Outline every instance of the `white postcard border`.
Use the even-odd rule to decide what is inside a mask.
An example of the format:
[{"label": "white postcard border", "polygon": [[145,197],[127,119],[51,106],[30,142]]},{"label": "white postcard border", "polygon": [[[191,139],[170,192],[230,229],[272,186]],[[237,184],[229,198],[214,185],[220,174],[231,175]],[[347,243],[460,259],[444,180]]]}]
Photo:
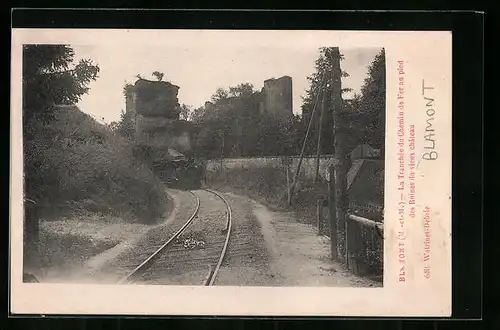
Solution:
[{"label": "white postcard border", "polygon": [[[451,31],[252,31],[194,30],[104,30],[64,29],[12,29],[11,155],[11,261],[11,312],[15,314],[112,314],[157,315],[251,315],[274,316],[449,316],[451,312]],[[384,288],[240,287],[201,287],[167,286],[63,284],[40,284],[22,283],[22,194],[21,45],[28,43],[63,43],[83,45],[123,43],[136,46],[150,46],[151,39],[157,44],[165,42],[187,47],[194,43],[199,47],[228,44],[247,46],[306,47],[338,46],[342,48],[361,47],[384,47],[386,51],[387,94],[386,137]],[[415,218],[405,219],[406,241],[404,246],[406,255],[405,282],[400,282],[401,264],[398,255],[398,189],[397,166],[399,66],[398,61],[403,61],[405,82],[405,134],[411,122],[415,124],[416,153],[420,160],[426,151],[424,138],[429,116],[421,93],[422,79],[434,87],[434,118],[432,122],[438,157],[435,161],[419,160],[416,184],[417,196],[415,206],[419,215]],[[425,239],[424,210],[427,205],[432,207],[431,278],[425,279],[423,253]],[[405,170],[409,163],[405,159]]]}]

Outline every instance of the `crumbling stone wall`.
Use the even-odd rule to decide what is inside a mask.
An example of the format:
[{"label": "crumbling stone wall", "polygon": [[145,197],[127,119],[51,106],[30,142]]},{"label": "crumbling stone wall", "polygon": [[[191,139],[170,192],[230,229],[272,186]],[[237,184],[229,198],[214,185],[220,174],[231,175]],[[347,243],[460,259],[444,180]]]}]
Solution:
[{"label": "crumbling stone wall", "polygon": [[161,117],[175,120],[179,118],[180,106],[177,98],[179,87],[168,82],[160,81],[150,81],[143,79],[139,79],[135,84],[136,103],[135,103],[137,114],[147,117]]},{"label": "crumbling stone wall", "polygon": [[131,115],[130,118],[135,118],[136,114],[136,104],[135,106],[136,100],[136,95],[133,87],[128,87],[126,91],[126,96],[125,94],[126,100],[126,113]]},{"label": "crumbling stone wall", "polygon": [[151,81],[143,79],[138,79],[126,96],[126,108],[127,112],[132,113],[135,120],[135,136],[137,141],[152,148],[152,151],[157,159],[163,159],[161,153],[169,148],[173,148],[185,153],[191,149],[191,130],[188,123],[179,120],[180,106],[178,99],[179,86],[174,85],[168,82],[160,81]]},{"label": "crumbling stone wall", "polygon": [[292,85],[292,78],[288,76],[284,76],[277,79],[272,78],[264,81],[264,86],[261,92],[262,96],[260,107],[260,111],[271,114],[278,117],[285,118],[292,116],[293,112]]}]

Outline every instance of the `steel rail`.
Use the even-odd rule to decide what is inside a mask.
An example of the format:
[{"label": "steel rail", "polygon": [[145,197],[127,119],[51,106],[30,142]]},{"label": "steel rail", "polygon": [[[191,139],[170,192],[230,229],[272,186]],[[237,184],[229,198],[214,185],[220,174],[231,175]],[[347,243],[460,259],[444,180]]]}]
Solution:
[{"label": "steel rail", "polygon": [[224,230],[227,232],[225,241],[220,257],[216,266],[211,273],[207,278],[205,282],[205,286],[212,286],[214,283],[226,254],[230,237],[232,225],[232,213],[231,208],[229,204],[225,198],[219,193],[215,191],[208,189],[203,189],[215,195],[221,199],[226,205],[227,209],[227,217],[226,226]]},{"label": "steel rail", "polygon": [[126,276],[119,281],[118,284],[122,284],[127,283],[135,276],[139,275],[140,272],[145,270],[159,257],[161,252],[176,238],[181,234],[194,219],[198,213],[200,206],[200,200],[198,196],[191,191],[189,191],[196,199],[197,205],[195,210],[191,216],[175,234],[165,243],[144,261]]}]

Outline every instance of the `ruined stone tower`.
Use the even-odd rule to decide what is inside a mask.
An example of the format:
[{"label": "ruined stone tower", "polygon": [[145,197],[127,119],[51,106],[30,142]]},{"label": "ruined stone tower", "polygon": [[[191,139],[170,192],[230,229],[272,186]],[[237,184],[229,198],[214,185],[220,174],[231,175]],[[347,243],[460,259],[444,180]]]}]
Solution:
[{"label": "ruined stone tower", "polygon": [[292,78],[288,76],[284,76],[277,79],[272,78],[264,81],[264,86],[261,93],[263,98],[260,107],[261,113],[266,113],[271,114],[279,118],[290,118],[293,114],[292,87]]},{"label": "ruined stone tower", "polygon": [[186,152],[191,149],[191,144],[190,131],[188,123],[184,123],[179,120],[180,106],[177,98],[179,87],[168,82],[160,81],[151,81],[143,79],[139,79],[126,93],[126,110],[135,120],[135,139],[142,144],[148,145],[159,151],[165,151],[170,148],[176,149],[182,152]]}]

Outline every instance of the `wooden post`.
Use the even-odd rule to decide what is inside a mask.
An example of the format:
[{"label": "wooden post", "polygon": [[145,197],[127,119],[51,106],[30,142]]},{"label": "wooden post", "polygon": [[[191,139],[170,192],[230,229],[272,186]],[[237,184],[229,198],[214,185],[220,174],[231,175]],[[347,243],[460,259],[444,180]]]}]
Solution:
[{"label": "wooden post", "polygon": [[337,219],[338,239],[338,243],[339,255],[341,259],[345,261],[347,256],[346,243],[346,220],[347,214],[346,205],[346,190],[347,182],[346,177],[345,164],[342,164],[341,158],[339,156],[339,163],[337,168],[335,172],[336,179],[336,197]]},{"label": "wooden post", "polygon": [[328,205],[329,209],[330,231],[331,255],[332,260],[338,260],[337,235],[337,219],[336,204],[335,177],[334,164],[328,168],[328,179],[327,177],[328,185]]},{"label": "wooden post", "polygon": [[222,137],[221,152],[221,159],[225,158],[224,157],[225,147],[225,135],[223,131],[222,133]]},{"label": "wooden post", "polygon": [[287,192],[287,196],[289,202],[291,199],[290,187],[289,170],[289,166],[288,161],[285,165],[286,169],[286,176]]},{"label": "wooden post", "polygon": [[322,200],[318,199],[317,201],[316,210],[317,208],[316,220],[318,232],[318,236],[322,234],[322,204],[323,204]]},{"label": "wooden post", "polygon": [[[345,262],[348,269],[352,271],[352,265],[353,267],[352,260],[352,248],[355,246],[352,246],[353,241],[351,240],[352,232],[351,233],[352,226],[348,218],[346,216],[345,229],[345,240],[344,238],[345,244]],[[348,252],[350,251],[351,253]]]},{"label": "wooden post", "polygon": [[327,83],[327,79],[324,79],[322,98],[322,103],[319,122],[318,127],[318,137],[317,141],[316,160],[316,169],[315,178],[314,182],[317,183],[319,179],[319,167],[320,163],[321,145],[321,140],[323,129],[323,118],[327,105],[327,91],[326,87]]},{"label": "wooden post", "polygon": [[357,262],[355,256],[359,251],[359,247],[358,240],[356,236],[360,234],[359,229],[361,226],[352,220],[348,218],[346,220],[346,246],[347,256],[346,260],[348,269],[356,275],[358,275]]},{"label": "wooden post", "polygon": [[[224,160],[224,148],[225,148],[224,144],[225,140],[224,142],[225,137],[224,136],[224,132],[221,132],[221,151],[220,168],[220,172],[222,176],[224,172],[223,170],[224,166],[223,162]],[[225,181],[225,178],[224,179]]]},{"label": "wooden post", "polygon": [[330,52],[330,56],[332,67],[332,80],[333,118],[334,121],[333,130],[335,154],[334,174],[335,180],[335,206],[336,216],[337,238],[337,251],[340,261],[346,261],[346,248],[345,244],[346,236],[346,226],[347,186],[346,153],[344,147],[345,133],[341,128],[341,124],[342,118],[341,114],[342,108],[342,102],[341,79],[342,73],[340,65],[340,53],[338,47],[333,47]]}]

